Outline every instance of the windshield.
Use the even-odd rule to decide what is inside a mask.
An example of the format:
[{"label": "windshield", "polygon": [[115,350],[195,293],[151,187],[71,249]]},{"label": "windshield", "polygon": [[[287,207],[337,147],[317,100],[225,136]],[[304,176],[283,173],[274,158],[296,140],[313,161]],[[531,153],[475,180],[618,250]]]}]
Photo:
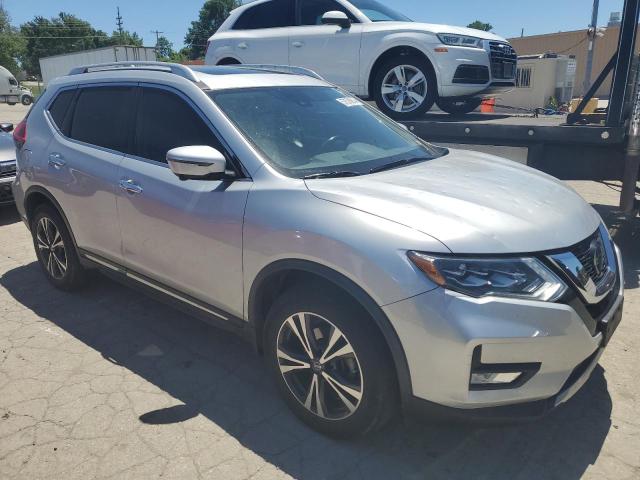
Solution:
[{"label": "windshield", "polygon": [[373,22],[394,21],[412,21],[411,19],[400,13],[374,0],[348,0]]},{"label": "windshield", "polygon": [[333,175],[342,171],[352,175],[366,174],[392,163],[431,159],[442,154],[441,150],[418,139],[394,122],[379,114],[356,98],[348,96],[334,87],[264,87],[248,89],[211,92],[210,96],[247,138],[263,152],[271,165],[287,176],[298,178],[321,175]]}]

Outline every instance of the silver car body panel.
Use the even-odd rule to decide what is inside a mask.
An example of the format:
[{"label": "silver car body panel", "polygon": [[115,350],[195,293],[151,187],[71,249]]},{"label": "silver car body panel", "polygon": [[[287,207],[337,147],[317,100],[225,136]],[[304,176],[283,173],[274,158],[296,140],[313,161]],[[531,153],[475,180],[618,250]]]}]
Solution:
[{"label": "silver car body panel", "polygon": [[597,213],[574,191],[559,181],[536,170],[482,153],[451,149],[449,154],[438,159],[372,175],[346,179],[335,179],[307,182],[311,191],[318,197],[389,219],[433,236],[442,242],[454,253],[467,254],[480,254],[536,252],[568,247],[593,234],[601,221]]},{"label": "silver car body panel", "polygon": [[[302,260],[328,267],[360,287],[383,310],[400,342],[409,367],[411,392],[417,397],[460,408],[476,408],[529,401],[557,395],[572,369],[598,350],[602,337],[592,335],[576,312],[568,305],[492,297],[476,299],[440,289],[406,257],[409,250],[436,253],[503,254],[540,252],[571,247],[594,233],[602,221],[592,208],[561,182],[528,168],[484,154],[452,150],[442,158],[376,174],[344,179],[305,180],[288,178],[277,172],[210,99],[204,89],[270,86],[327,86],[319,80],[303,76],[254,72],[217,75],[198,73],[198,83],[162,71],[126,70],[81,74],[54,80],[29,115],[27,144],[21,149],[14,191],[19,211],[26,220],[25,194],[35,187],[47,191],[60,206],[80,248],[140,274],[130,277],[146,282],[148,278],[249,322],[249,293],[259,275],[279,260]],[[165,164],[138,159],[66,139],[54,127],[44,109],[61,88],[116,82],[156,85],[177,90],[196,106],[243,165],[246,177],[232,182],[179,180]],[[488,391],[469,391],[469,370],[473,349],[482,343],[483,362],[543,362],[540,372],[520,388]],[[139,195],[119,188],[119,182],[131,179],[143,189]],[[48,162],[50,153],[62,154],[66,164],[58,168]],[[621,303],[623,287],[610,313]]]}]

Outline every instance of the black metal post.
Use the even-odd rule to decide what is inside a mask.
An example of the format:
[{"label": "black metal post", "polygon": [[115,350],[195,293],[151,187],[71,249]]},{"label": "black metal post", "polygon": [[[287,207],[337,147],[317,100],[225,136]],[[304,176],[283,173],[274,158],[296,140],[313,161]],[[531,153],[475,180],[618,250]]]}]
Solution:
[{"label": "black metal post", "polygon": [[606,126],[623,126],[625,118],[624,106],[629,92],[629,88],[635,88],[630,81],[632,76],[632,67],[635,48],[637,27],[640,10],[640,0],[625,0],[620,32],[617,58],[613,76],[611,92],[607,117]]}]

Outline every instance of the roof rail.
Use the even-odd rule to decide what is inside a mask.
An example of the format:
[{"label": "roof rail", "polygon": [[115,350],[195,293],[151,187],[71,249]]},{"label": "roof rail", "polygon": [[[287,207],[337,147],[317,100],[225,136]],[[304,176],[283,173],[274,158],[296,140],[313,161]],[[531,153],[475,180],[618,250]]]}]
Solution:
[{"label": "roof rail", "polygon": [[[320,80],[325,80],[313,70],[301,67],[284,65],[262,64],[232,64],[230,65],[225,65],[231,68],[257,70],[274,73],[280,73],[284,74],[308,76]],[[214,73],[214,69],[220,68],[222,66],[190,66],[191,69],[205,74],[209,72]]]},{"label": "roof rail", "polygon": [[98,64],[94,64],[73,68],[68,75],[75,75],[93,72],[121,70],[144,70],[161,71],[175,74],[197,83],[199,80],[192,70],[187,66],[175,63],[169,63],[154,61],[122,61],[118,62],[114,62]]},{"label": "roof rail", "polygon": [[[175,74],[187,79],[195,83],[199,83],[200,79],[196,76],[194,72],[209,73],[213,74],[220,71],[221,66],[188,66],[175,63],[170,63],[154,61],[122,61],[98,64],[94,64],[73,68],[68,75],[77,75],[86,73],[97,72],[121,70],[143,70],[158,71]],[[301,67],[282,65],[270,65],[264,64],[258,65],[241,64],[237,65],[229,65],[230,68],[253,70],[258,70],[266,72],[307,76],[320,80],[324,80],[320,75],[309,69]]]}]

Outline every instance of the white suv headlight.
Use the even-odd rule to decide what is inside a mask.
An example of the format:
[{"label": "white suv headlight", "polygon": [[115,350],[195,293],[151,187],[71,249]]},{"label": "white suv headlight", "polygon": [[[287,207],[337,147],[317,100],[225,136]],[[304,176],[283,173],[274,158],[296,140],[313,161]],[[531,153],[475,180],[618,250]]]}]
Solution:
[{"label": "white suv headlight", "polygon": [[475,37],[461,35],[455,34],[443,33],[437,35],[441,42],[446,45],[457,46],[461,46],[475,48],[484,48],[483,40],[479,38]]},{"label": "white suv headlight", "polygon": [[417,252],[409,252],[408,256],[414,264],[430,278],[433,282],[445,288],[477,298],[487,296],[497,296],[554,302],[568,290],[566,284],[540,261],[532,257],[518,258],[470,258],[440,257]]}]

